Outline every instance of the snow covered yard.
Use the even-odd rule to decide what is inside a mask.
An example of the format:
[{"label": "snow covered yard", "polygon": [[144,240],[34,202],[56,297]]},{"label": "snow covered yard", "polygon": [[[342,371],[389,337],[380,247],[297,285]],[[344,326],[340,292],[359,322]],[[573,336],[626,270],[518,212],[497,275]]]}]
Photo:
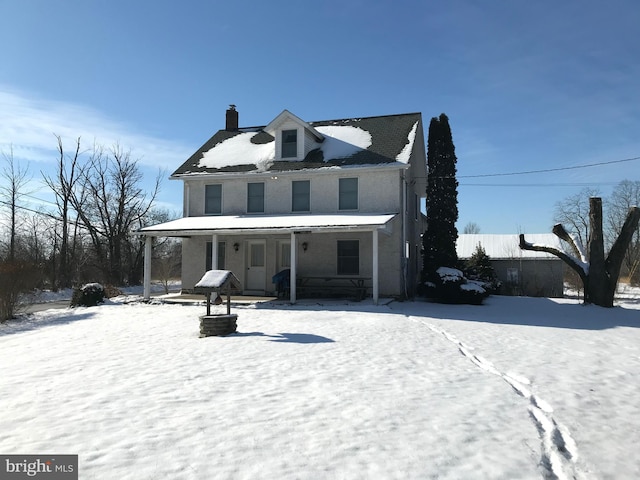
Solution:
[{"label": "snow covered yard", "polygon": [[640,458],[635,454],[640,440],[640,301],[631,294],[615,309],[579,305],[576,301],[491,296],[483,306],[460,306],[410,302],[379,306],[363,303],[261,304],[232,308],[238,315],[238,333],[227,337],[198,338],[198,315],[204,314],[202,306],[127,304],[117,301],[100,307],[43,311],[26,320],[0,325],[0,347],[2,407],[0,411],[0,450],[4,453],[79,453],[80,479],[253,479],[257,478],[342,479],[635,478],[640,477]]}]

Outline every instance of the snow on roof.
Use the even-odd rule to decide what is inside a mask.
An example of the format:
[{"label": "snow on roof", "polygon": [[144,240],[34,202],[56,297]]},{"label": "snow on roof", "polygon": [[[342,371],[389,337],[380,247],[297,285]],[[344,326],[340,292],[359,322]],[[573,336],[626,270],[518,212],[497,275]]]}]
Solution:
[{"label": "snow on roof", "polygon": [[418,122],[415,122],[411,130],[408,135],[408,142],[400,153],[397,155],[396,160],[399,162],[407,164],[409,162],[414,143],[418,125]]},{"label": "snow on roof", "polygon": [[319,126],[315,128],[326,137],[324,142],[318,145],[323,152],[325,162],[333,159],[349,157],[361,150],[367,149],[372,143],[372,138],[369,132],[358,127],[348,126]]},{"label": "snow on roof", "polygon": [[264,144],[255,144],[250,141],[256,134],[256,132],[242,132],[235,136],[223,141],[204,153],[202,158],[199,163],[199,167],[212,168],[221,168],[243,164],[255,164],[259,170],[266,171],[270,165],[275,159],[275,142],[271,142]]},{"label": "snow on roof", "polygon": [[387,224],[397,214],[330,214],[328,215],[257,215],[185,217],[165,223],[142,228],[137,232],[144,235],[181,234],[185,235],[194,234],[202,234],[210,232],[223,233],[223,232],[234,233],[251,231],[256,232],[271,231],[276,230],[288,232],[311,230],[371,230],[384,228]]},{"label": "snow on roof", "polygon": [[[205,152],[199,162],[198,167],[203,168],[221,168],[240,165],[256,165],[259,171],[267,171],[275,160],[275,140],[262,144],[251,143],[252,138],[258,134],[254,131],[249,132],[242,132],[237,135],[227,139]],[[320,149],[323,153],[324,162],[336,159],[348,157],[371,146],[372,138],[369,132],[360,128],[351,126],[320,126],[315,129],[325,137],[322,143],[314,142],[314,148]]]},{"label": "snow on roof", "polygon": [[[463,259],[472,257],[479,243],[491,259],[511,259],[515,258],[520,259],[558,259],[554,255],[544,252],[531,251],[519,249],[519,236],[516,234],[460,234],[456,244],[456,249],[458,257]],[[561,240],[555,234],[526,234],[524,239],[528,242],[533,244],[550,246],[564,251],[564,247]]]},{"label": "snow on roof", "polygon": [[227,270],[209,270],[204,275],[195,285],[195,288],[207,288],[211,289],[220,288],[224,286],[228,283],[235,287],[240,285],[238,280],[232,272]]}]

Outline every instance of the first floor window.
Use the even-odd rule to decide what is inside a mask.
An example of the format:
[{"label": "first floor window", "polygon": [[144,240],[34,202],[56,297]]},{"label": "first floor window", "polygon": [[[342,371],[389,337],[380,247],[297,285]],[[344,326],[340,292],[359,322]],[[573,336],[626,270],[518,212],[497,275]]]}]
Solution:
[{"label": "first floor window", "polygon": [[280,245],[280,266],[283,268],[290,268],[291,264],[290,260],[291,254],[291,244],[288,242],[282,242]]},{"label": "first floor window", "polygon": [[249,183],[247,193],[247,213],[264,213],[264,183]]},{"label": "first floor window", "polygon": [[515,268],[508,268],[507,271],[507,283],[513,285],[517,285],[519,282],[519,269]]},{"label": "first floor window", "polygon": [[358,210],[358,178],[341,178],[339,181],[339,210]]},{"label": "first floor window", "polygon": [[[217,270],[225,270],[226,246],[226,242],[218,242],[217,261]],[[212,270],[212,250],[213,242],[206,242],[206,262],[205,267],[206,271]]]},{"label": "first floor window", "polygon": [[359,275],[359,240],[339,240],[337,243],[337,275]]},{"label": "first floor window", "polygon": [[217,184],[215,185],[205,185],[205,214],[222,214],[222,184]]}]

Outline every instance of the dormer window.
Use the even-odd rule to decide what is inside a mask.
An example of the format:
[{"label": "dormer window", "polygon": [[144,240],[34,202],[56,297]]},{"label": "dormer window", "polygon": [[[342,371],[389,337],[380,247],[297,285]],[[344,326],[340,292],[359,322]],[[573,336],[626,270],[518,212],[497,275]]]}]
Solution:
[{"label": "dormer window", "polygon": [[297,132],[296,128],[291,130],[282,130],[281,156],[283,158],[297,158],[298,145]]},{"label": "dormer window", "polygon": [[305,156],[315,145],[324,141],[324,136],[310,124],[297,117],[288,111],[284,110],[262,130],[275,138],[275,154],[276,160],[282,160],[291,161],[302,160]]}]

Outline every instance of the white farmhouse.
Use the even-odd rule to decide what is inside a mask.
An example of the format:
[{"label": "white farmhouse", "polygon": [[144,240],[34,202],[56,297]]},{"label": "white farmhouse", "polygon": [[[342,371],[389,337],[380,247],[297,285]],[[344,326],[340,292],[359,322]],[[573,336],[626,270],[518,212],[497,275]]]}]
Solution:
[{"label": "white farmhouse", "polygon": [[[226,112],[226,127],[216,133],[170,176],[184,183],[183,218],[141,229],[139,233],[147,237],[146,258],[151,256],[151,237],[167,236],[182,238],[182,290],[189,291],[208,269],[226,269],[235,273],[245,294],[275,294],[273,276],[284,271],[289,275],[291,301],[316,289],[337,292],[357,291],[378,301],[379,296],[410,297],[415,293],[421,270],[421,235],[424,223],[419,206],[426,190],[426,154],[421,114],[417,113],[308,122],[285,110],[264,126],[243,128],[238,126],[238,112],[233,104]],[[145,295],[149,296],[150,262],[145,263]]]}]

